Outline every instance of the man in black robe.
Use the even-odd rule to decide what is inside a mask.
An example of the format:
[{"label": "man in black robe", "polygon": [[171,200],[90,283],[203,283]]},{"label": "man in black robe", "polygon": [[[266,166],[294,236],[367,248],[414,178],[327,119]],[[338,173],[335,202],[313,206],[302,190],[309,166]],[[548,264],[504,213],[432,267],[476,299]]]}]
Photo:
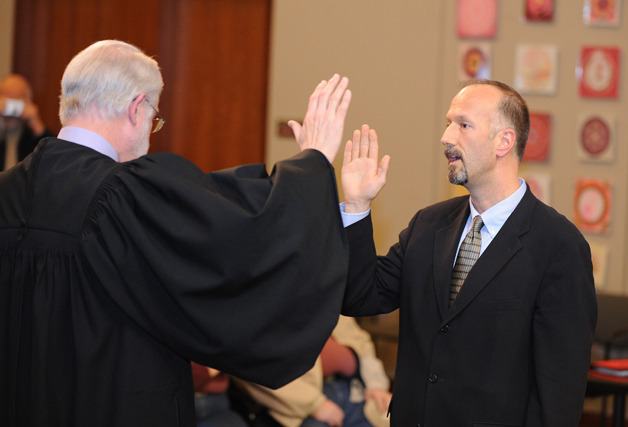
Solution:
[{"label": "man in black robe", "polygon": [[336,322],[341,304],[347,267],[347,248],[339,213],[332,161],[337,152],[350,99],[346,78],[335,77],[318,85],[310,99],[303,125],[291,123],[302,152],[278,164],[269,177],[261,164],[204,174],[185,159],[169,154],[147,155],[149,134],[164,125],[157,108],[163,84],[157,63],[133,46],[117,41],[99,41],[81,52],[68,64],[61,83],[60,116],[63,127],[58,137],[43,140],[33,154],[0,177],[0,426],[194,426],[190,360],[269,386],[279,386],[309,370]]}]

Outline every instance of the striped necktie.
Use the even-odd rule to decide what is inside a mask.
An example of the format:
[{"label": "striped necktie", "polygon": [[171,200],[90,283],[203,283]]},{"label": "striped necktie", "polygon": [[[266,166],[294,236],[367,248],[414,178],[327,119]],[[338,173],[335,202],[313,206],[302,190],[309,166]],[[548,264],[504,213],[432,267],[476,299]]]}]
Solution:
[{"label": "striped necktie", "polygon": [[458,255],[453,270],[449,298],[449,306],[452,305],[461,289],[468,274],[479,257],[481,248],[481,235],[480,231],[483,225],[482,217],[478,215],[473,220],[472,227],[464,239],[459,249]]}]

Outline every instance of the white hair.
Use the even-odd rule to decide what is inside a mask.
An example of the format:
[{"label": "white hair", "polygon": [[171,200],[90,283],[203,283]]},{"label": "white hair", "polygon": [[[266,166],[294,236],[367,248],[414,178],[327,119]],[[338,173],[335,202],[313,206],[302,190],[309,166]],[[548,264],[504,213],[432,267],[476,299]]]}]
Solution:
[{"label": "white hair", "polygon": [[89,46],[77,54],[70,62],[66,68],[61,81],[61,88],[59,117],[62,125],[66,125],[67,121],[94,107],[103,118],[114,118],[124,113],[129,104],[134,98],[143,93],[153,102],[157,102],[163,87],[163,80],[157,62],[143,53],[140,49],[130,44],[115,40],[103,40]]}]

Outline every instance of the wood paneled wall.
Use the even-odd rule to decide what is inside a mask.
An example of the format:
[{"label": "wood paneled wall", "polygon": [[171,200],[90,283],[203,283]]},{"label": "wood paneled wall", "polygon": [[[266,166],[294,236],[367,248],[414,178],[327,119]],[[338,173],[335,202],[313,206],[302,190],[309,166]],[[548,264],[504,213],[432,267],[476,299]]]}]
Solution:
[{"label": "wood paneled wall", "polygon": [[206,170],[228,167],[236,164],[263,161],[265,132],[270,20],[270,0],[19,0],[16,5],[13,70],[24,75],[32,82],[35,99],[48,126],[55,131],[59,129],[58,108],[59,83],[65,66],[75,54],[93,42],[102,39],[118,39],[132,43],[157,59],[162,69],[165,85],[159,108],[167,122],[163,130],[152,138],[152,151],[171,151],[184,156]]}]

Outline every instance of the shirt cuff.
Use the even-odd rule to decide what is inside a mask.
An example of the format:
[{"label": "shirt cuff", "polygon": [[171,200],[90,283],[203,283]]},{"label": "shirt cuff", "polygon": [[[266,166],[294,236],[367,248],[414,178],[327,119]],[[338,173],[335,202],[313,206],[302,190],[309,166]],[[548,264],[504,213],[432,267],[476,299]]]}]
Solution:
[{"label": "shirt cuff", "polygon": [[350,226],[355,223],[367,217],[370,213],[370,209],[363,212],[355,213],[349,213],[345,212],[345,204],[343,201],[340,205],[340,211],[342,219],[343,225],[345,228]]}]

